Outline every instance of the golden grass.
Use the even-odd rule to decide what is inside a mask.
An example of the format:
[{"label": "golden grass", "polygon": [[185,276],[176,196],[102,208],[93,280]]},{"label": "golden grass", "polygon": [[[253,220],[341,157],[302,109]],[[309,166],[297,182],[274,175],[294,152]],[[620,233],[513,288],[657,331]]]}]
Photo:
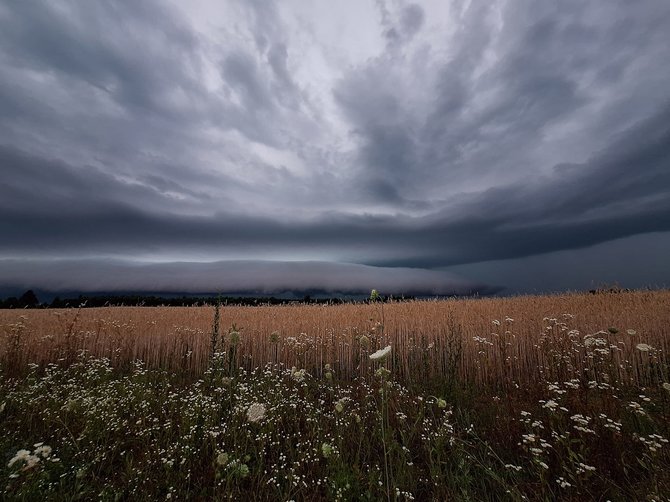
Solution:
[{"label": "golden grass", "polygon": [[[530,296],[496,299],[475,299],[327,306],[305,305],[248,307],[224,306],[221,310],[222,351],[232,356],[228,330],[234,322],[242,333],[233,365],[250,368],[271,362],[305,369],[319,375],[326,363],[332,366],[338,379],[348,379],[371,372],[374,366],[367,355],[388,344],[393,346],[392,359],[386,363],[398,378],[411,383],[446,378],[497,386],[529,385],[538,380],[579,378],[597,381],[609,380],[638,384],[667,378],[670,319],[670,291],[644,291],[593,295]],[[30,364],[73,360],[82,348],[95,356],[111,358],[113,365],[125,365],[138,358],[149,366],[198,375],[208,366],[214,307],[112,307],[84,309],[0,310],[0,361],[6,374],[25,371]],[[646,353],[635,348],[641,342],[653,347]],[[618,333],[597,333],[615,327]],[[593,342],[584,342],[593,333]],[[376,324],[383,321],[383,329]]]}]

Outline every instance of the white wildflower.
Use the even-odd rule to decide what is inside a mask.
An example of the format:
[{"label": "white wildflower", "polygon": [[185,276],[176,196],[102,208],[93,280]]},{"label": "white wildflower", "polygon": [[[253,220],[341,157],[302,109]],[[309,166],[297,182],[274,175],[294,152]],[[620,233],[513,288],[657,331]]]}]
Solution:
[{"label": "white wildflower", "polygon": [[291,375],[294,380],[299,383],[303,382],[305,378],[306,374],[306,370],[304,369],[297,370],[297,368],[296,367],[292,367],[291,371]]},{"label": "white wildflower", "polygon": [[559,477],[556,481],[562,489],[563,488],[567,488],[572,486],[571,484],[562,477]]},{"label": "white wildflower", "polygon": [[16,463],[19,462],[27,461],[28,457],[30,457],[31,456],[30,451],[23,449],[19,450],[18,450],[14,457],[9,461],[8,466],[9,467],[10,467]]},{"label": "white wildflower", "polygon": [[260,421],[264,416],[266,412],[266,409],[264,405],[259,403],[254,403],[249,406],[247,413],[247,417],[248,421],[254,423]]},{"label": "white wildflower", "polygon": [[649,352],[652,348],[651,346],[645,343],[639,343],[641,344],[637,344],[636,347],[639,351],[645,352]]},{"label": "white wildflower", "polygon": [[49,457],[51,455],[52,449],[52,448],[46,445],[39,444],[41,445],[34,450],[33,454],[38,456],[40,455],[45,458]]},{"label": "white wildflower", "polygon": [[557,402],[553,400],[548,400],[543,406],[543,408],[546,408],[552,410],[550,411],[554,411],[559,406]]},{"label": "white wildflower", "polygon": [[222,452],[217,455],[216,460],[216,464],[220,466],[224,466],[228,463],[229,457],[227,453],[223,452]]},{"label": "white wildflower", "polygon": [[578,473],[584,472],[587,471],[593,472],[597,469],[593,466],[588,465],[581,462],[578,463],[579,468],[578,469]]},{"label": "white wildflower", "polygon": [[379,361],[383,360],[387,358],[391,351],[391,345],[389,345],[384,348],[379,350],[378,350],[369,356],[370,359],[374,361]]}]

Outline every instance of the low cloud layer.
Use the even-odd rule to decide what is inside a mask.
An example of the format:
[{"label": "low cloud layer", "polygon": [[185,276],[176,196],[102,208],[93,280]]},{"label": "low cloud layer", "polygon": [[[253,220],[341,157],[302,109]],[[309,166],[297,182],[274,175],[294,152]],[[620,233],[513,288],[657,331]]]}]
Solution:
[{"label": "low cloud layer", "polygon": [[[343,263],[389,268],[406,282],[409,266],[432,293],[448,267],[461,267],[485,283],[498,284],[498,279],[482,280],[478,263],[518,260],[564,251],[574,253],[618,239],[670,232],[670,67],[664,63],[670,42],[670,4],[664,1],[608,2],[342,2],[317,9],[309,2],[112,2],[47,4],[31,0],[0,5],[0,181],[0,260],[25,260],[24,277],[33,269],[47,273],[57,260],[87,263],[170,263],[171,278],[206,268],[185,263],[202,262],[232,275],[239,260],[274,277],[273,287],[290,289],[294,277],[282,263],[296,261],[328,290]],[[103,265],[85,277],[107,290],[115,284],[115,272]],[[659,273],[658,284],[670,281],[657,255],[650,257],[639,278]],[[142,266],[134,279],[138,289],[150,289],[155,281],[150,267]],[[618,245],[609,276],[615,277],[627,250]],[[505,276],[505,285],[515,290],[515,277]],[[11,282],[3,271],[0,287]],[[282,262],[268,271],[266,261]],[[176,281],[171,289],[188,290]]]},{"label": "low cloud layer", "polygon": [[318,292],[335,295],[348,294],[369,294],[374,287],[386,294],[403,295],[463,295],[477,293],[485,294],[494,293],[495,289],[463,279],[449,272],[396,268],[392,269],[351,264],[313,262],[286,262],[230,261],[214,263],[181,263],[143,264],[114,261],[68,261],[60,260],[52,262],[21,260],[0,260],[0,272],[7,286],[19,290],[34,286],[51,292],[66,291],[98,292],[135,291],[198,293],[237,293],[270,295],[294,292]]}]

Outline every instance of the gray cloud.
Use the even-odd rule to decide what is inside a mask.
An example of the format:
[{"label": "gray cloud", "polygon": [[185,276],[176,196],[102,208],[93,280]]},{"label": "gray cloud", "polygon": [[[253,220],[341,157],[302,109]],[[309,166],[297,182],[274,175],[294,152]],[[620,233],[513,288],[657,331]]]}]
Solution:
[{"label": "gray cloud", "polygon": [[96,259],[202,261],[234,260],[322,261],[430,269],[527,257],[564,250],[577,250],[616,239],[670,230],[670,70],[662,62],[669,42],[670,5],[660,0],[645,0],[637,4],[565,2],[466,3],[376,4],[377,16],[361,17],[365,5],[341,6],[332,20],[358,35],[350,40],[331,28],[330,19],[306,18],[290,6],[268,2],[215,3],[203,0],[192,8],[161,3],[103,2],[95,4],[16,2],[0,6],[0,106],[0,258]]},{"label": "gray cloud", "polygon": [[[437,267],[477,261],[520,257],[562,249],[573,249],[639,233],[670,230],[670,149],[670,108],[621,136],[611,147],[585,163],[558,166],[549,174],[523,186],[509,185],[491,189],[474,196],[463,197],[437,211],[422,217],[398,216],[373,216],[329,213],[283,221],[280,216],[261,216],[229,211],[208,215],[185,215],[165,210],[170,198],[156,188],[124,183],[100,171],[90,170],[76,177],[74,168],[0,150],[0,160],[10,167],[7,194],[2,201],[1,233],[11,237],[0,244],[0,250],[9,253],[25,253],[37,249],[49,249],[53,255],[84,252],[101,254],[108,249],[149,252],[166,247],[181,250],[204,249],[216,256],[217,251],[262,254],[270,250],[276,253],[313,253],[316,257],[337,254],[343,259],[388,266]],[[58,210],[40,208],[44,202],[59,203]],[[104,194],[94,191],[105,185]],[[42,169],[48,174],[44,177],[37,176]]]},{"label": "gray cloud", "polygon": [[147,291],[197,293],[208,292],[272,294],[301,291],[314,291],[343,294],[369,294],[371,289],[378,288],[386,294],[456,295],[494,292],[494,289],[465,280],[450,272],[397,268],[389,269],[352,264],[315,262],[290,262],[234,261],[207,263],[184,263],[150,264],[95,260],[75,261],[60,260],[51,262],[22,260],[0,260],[0,271],[8,288],[38,287],[50,291],[81,291],[86,292]]}]

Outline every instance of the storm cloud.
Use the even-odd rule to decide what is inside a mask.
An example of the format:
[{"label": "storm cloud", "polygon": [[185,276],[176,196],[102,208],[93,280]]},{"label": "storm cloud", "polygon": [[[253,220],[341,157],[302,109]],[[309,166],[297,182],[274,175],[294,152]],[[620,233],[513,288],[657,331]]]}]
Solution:
[{"label": "storm cloud", "polygon": [[[523,276],[544,259],[570,267],[597,248],[608,249],[608,267],[577,268],[570,283],[547,276],[546,290],[585,287],[587,281],[618,281],[637,286],[655,276],[657,285],[670,282],[661,252],[670,228],[670,68],[665,64],[670,38],[670,4],[661,0],[636,2],[344,2],[318,9],[309,2],[111,2],[46,4],[31,0],[0,5],[0,286],[93,290],[119,289],[201,291],[235,283],[235,290],[275,291],[306,288],[350,292],[383,285],[391,292],[443,294],[493,290],[498,285],[522,291],[539,287]],[[620,273],[621,263],[634,247],[639,258],[638,274]]]}]

